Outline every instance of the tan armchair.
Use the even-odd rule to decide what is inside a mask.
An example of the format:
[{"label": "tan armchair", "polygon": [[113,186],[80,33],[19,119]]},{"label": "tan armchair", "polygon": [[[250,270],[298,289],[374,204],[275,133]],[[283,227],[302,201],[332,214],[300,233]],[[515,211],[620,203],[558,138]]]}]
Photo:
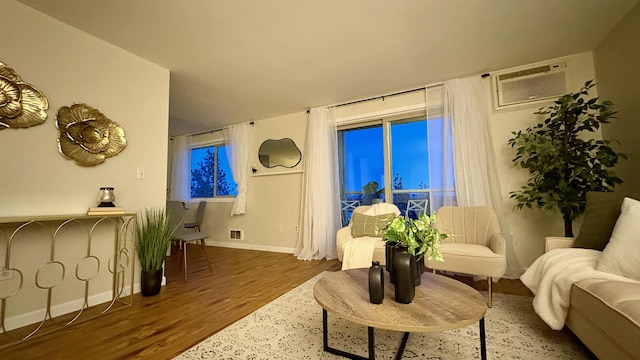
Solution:
[{"label": "tan armchair", "polygon": [[[353,211],[354,213],[358,213],[370,215],[379,215],[389,213],[393,213],[398,216],[400,212],[396,205],[383,203],[384,204],[378,204],[371,206],[365,205],[356,207]],[[349,225],[338,230],[336,236],[336,248],[339,262],[343,262],[345,243],[353,239],[351,228],[351,221]],[[385,243],[380,237],[380,241],[375,244],[372,261],[379,261],[381,265],[386,265],[385,254]]]},{"label": "tan armchair", "polygon": [[425,260],[425,266],[434,270],[449,271],[473,275],[486,276],[488,281],[488,306],[492,307],[492,277],[502,277],[506,270],[506,243],[501,231],[495,212],[490,207],[462,207],[446,206],[439,209],[436,213],[436,226],[439,231],[454,235],[442,242],[440,250],[445,261]]}]

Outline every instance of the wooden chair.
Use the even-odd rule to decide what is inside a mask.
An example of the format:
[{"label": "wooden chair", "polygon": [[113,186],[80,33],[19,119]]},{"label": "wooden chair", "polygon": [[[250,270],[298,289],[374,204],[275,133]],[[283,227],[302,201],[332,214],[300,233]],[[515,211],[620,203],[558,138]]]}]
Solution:
[{"label": "wooden chair", "polygon": [[182,202],[178,201],[167,201],[167,209],[172,229],[177,228],[171,241],[178,244],[179,248],[182,252],[181,261],[181,268],[183,269],[185,282],[188,282],[187,247],[188,243],[199,240],[207,261],[210,272],[213,272],[210,260],[206,251],[205,239],[210,237],[210,234],[204,233],[200,231],[194,232],[188,230],[183,226],[184,218],[184,208]]}]

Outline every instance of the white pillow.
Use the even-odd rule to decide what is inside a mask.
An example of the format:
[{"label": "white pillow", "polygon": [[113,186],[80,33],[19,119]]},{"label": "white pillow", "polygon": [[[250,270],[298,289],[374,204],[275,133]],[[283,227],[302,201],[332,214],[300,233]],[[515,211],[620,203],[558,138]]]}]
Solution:
[{"label": "white pillow", "polygon": [[372,216],[375,215],[379,215],[393,213],[400,216],[400,212],[396,205],[387,203],[376,203],[378,204],[373,204],[370,208],[366,210],[363,214]]},{"label": "white pillow", "polygon": [[596,265],[596,270],[620,275],[640,281],[640,201],[629,198],[624,198],[621,208],[621,213],[616,223],[610,239]]}]

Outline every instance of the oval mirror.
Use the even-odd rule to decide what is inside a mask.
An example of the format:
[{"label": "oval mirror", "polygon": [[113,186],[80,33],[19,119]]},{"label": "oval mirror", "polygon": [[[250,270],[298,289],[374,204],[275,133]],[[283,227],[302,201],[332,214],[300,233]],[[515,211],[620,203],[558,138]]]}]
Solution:
[{"label": "oval mirror", "polygon": [[301,153],[294,141],[288,138],[284,138],[279,140],[269,139],[264,141],[260,146],[258,155],[260,163],[267,168],[272,168],[278,166],[289,168],[296,166],[301,160]]}]

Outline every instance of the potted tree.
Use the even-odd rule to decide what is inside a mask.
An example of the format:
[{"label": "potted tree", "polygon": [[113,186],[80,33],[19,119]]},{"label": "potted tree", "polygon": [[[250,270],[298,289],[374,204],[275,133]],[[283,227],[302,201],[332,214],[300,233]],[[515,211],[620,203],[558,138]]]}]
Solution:
[{"label": "potted tree", "polygon": [[146,209],[144,213],[140,215],[139,223],[137,227],[136,248],[137,253],[141,266],[141,291],[143,296],[152,296],[158,294],[160,290],[162,278],[164,261],[176,228],[172,229],[168,214],[165,209]]},{"label": "potted tree", "polygon": [[379,184],[375,181],[370,181],[364,185],[362,189],[364,194],[362,203],[368,205],[379,202],[379,196],[384,192],[384,188],[378,189]]},{"label": "potted tree", "polygon": [[586,139],[585,133],[593,132],[615,117],[616,112],[612,110],[613,103],[609,101],[598,102],[598,98],[585,99],[589,91],[595,84],[592,80],[586,82],[583,88],[577,93],[571,93],[561,96],[552,106],[541,109],[535,113],[546,116],[545,121],[523,131],[511,132],[514,136],[507,143],[517,151],[513,161],[514,165],[530,171],[530,177],[520,190],[510,192],[510,197],[516,200],[516,209],[536,207],[551,210],[557,210],[562,214],[566,237],[573,237],[572,224],[575,219],[584,213],[586,204],[586,193],[593,191],[610,191],[623,181],[611,170],[621,158],[626,159],[626,155],[615,151],[610,145],[611,141],[605,140]]}]

